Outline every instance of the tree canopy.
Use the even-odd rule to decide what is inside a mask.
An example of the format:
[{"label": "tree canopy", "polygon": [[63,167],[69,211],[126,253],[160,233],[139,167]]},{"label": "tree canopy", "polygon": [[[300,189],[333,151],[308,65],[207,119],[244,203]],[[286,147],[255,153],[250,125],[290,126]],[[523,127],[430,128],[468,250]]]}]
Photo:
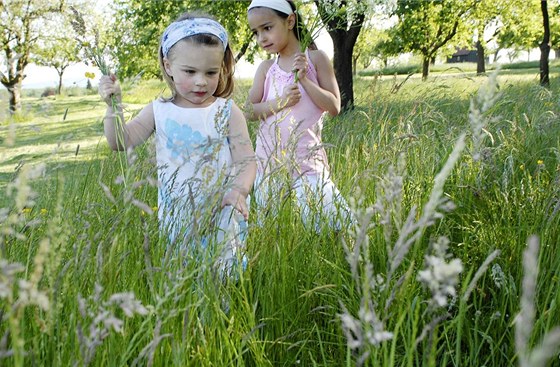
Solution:
[{"label": "tree canopy", "polygon": [[248,28],[240,25],[246,17],[246,13],[249,3],[245,1],[155,1],[133,0],[114,0],[115,20],[112,45],[118,66],[118,72],[123,77],[129,77],[142,72],[148,77],[160,77],[157,52],[160,38],[166,26],[184,12],[198,11],[210,14],[216,18],[227,30],[233,50],[237,52],[237,60],[247,52],[252,36]]},{"label": "tree canopy", "polygon": [[480,0],[426,0],[420,1],[398,0],[394,14],[399,20],[389,33],[394,44],[393,48],[401,52],[412,52],[419,53],[422,57],[422,76],[424,80],[428,77],[430,63],[434,60],[438,52],[453,39],[458,43],[457,36],[465,37],[466,24],[465,20],[470,12],[474,11]]}]

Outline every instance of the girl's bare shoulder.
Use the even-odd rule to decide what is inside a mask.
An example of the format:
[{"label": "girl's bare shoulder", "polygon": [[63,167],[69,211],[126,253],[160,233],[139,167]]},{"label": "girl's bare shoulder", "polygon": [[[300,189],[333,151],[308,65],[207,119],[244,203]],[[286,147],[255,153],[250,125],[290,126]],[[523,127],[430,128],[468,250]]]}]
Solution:
[{"label": "girl's bare shoulder", "polygon": [[313,64],[328,62],[330,62],[330,60],[325,52],[321,50],[317,49],[318,50],[309,50],[309,56]]},{"label": "girl's bare shoulder", "polygon": [[259,66],[258,65],[257,73],[262,74],[264,77],[268,71],[273,64],[274,63],[274,59],[269,59],[261,62]]}]

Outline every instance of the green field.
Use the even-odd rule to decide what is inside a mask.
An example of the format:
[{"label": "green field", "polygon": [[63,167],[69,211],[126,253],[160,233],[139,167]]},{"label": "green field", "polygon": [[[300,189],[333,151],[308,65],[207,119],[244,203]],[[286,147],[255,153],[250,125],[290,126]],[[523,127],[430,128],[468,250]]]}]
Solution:
[{"label": "green field", "polygon": [[[250,266],[229,279],[217,279],[210,266],[211,258],[195,261],[171,258],[158,234],[157,217],[151,211],[158,204],[151,142],[137,148],[131,154],[110,152],[103,136],[104,103],[94,94],[23,99],[24,112],[11,120],[4,111],[0,133],[0,365],[15,366],[357,366],[534,366],[559,365],[559,324],[560,165],[559,78],[554,68],[549,89],[539,87],[537,69],[501,70],[496,77],[460,74],[432,74],[428,81],[395,76],[359,77],[355,80],[356,110],[326,121],[323,133],[334,181],[352,206],[358,225],[339,232],[325,224],[319,234],[305,228],[288,191],[275,204],[276,215],[251,212],[247,249]],[[124,88],[129,115],[160,94],[164,85],[156,81],[146,81]],[[242,106],[250,81],[240,81],[234,98]],[[253,138],[257,126],[249,125]]]}]

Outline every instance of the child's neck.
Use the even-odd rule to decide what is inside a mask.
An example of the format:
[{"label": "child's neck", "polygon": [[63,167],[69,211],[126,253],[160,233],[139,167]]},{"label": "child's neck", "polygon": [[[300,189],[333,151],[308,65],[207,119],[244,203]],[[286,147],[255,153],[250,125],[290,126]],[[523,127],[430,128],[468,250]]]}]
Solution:
[{"label": "child's neck", "polygon": [[295,42],[289,42],[283,49],[278,52],[278,57],[281,58],[291,58],[297,53],[301,51],[300,49],[300,45],[298,41],[294,39]]}]

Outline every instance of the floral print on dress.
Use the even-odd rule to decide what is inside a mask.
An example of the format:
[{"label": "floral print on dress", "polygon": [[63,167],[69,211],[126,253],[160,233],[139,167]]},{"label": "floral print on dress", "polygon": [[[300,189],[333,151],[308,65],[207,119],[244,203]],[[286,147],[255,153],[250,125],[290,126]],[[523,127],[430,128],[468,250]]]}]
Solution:
[{"label": "floral print on dress", "polygon": [[199,131],[193,131],[191,127],[187,125],[182,125],[171,119],[167,119],[164,124],[165,133],[167,137],[167,142],[166,147],[170,150],[172,158],[176,158],[180,156],[185,157],[189,157],[193,154],[195,149],[203,144],[206,139]]}]

